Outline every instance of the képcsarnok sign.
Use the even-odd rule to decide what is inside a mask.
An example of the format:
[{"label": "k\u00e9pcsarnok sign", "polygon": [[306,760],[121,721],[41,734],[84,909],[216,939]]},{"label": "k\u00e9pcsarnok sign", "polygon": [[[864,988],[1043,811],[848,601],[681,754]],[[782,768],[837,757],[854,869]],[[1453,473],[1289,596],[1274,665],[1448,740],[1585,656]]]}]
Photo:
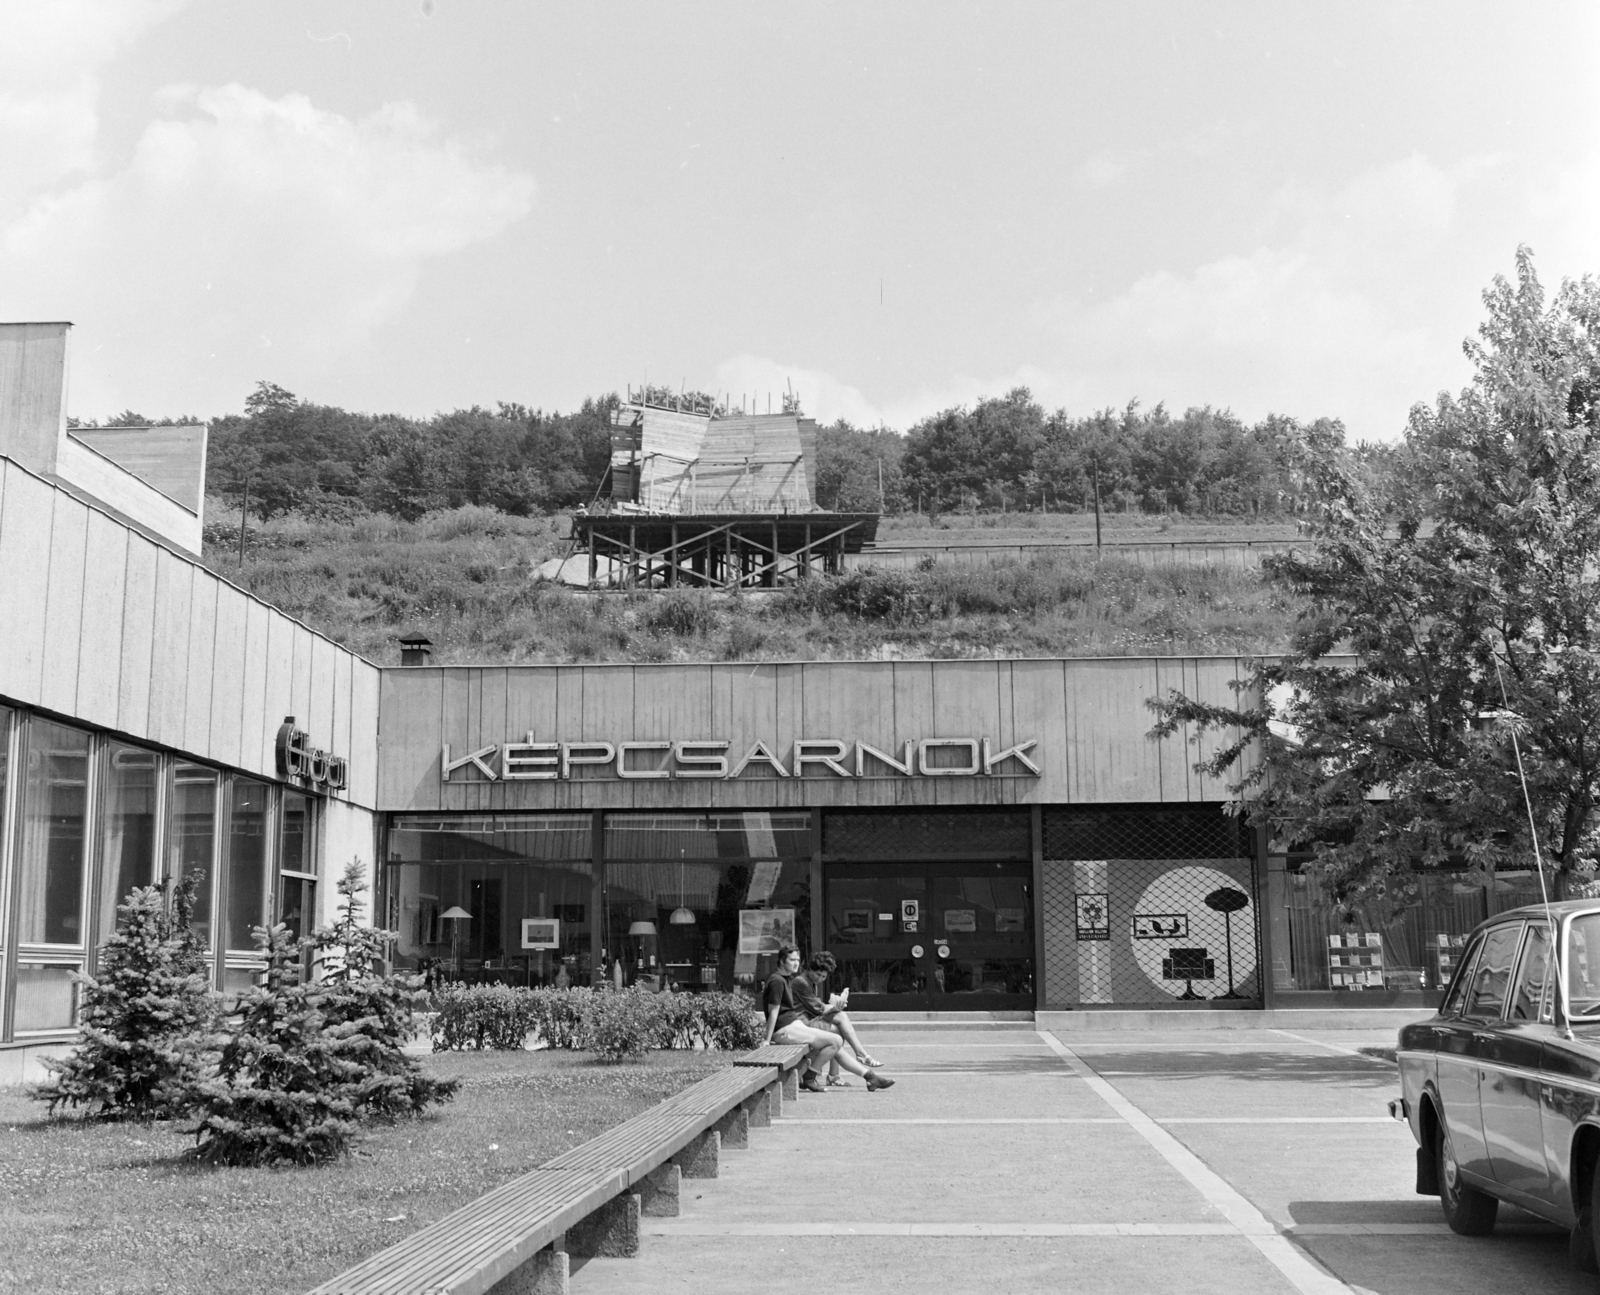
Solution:
[{"label": "k\u00e9pcsarnok sign", "polygon": [[[627,780],[700,779],[734,780],[756,767],[782,778],[805,778],[808,768],[841,778],[1041,776],[1041,767],[1027,754],[1038,746],[1037,740],[1027,740],[996,751],[988,738],[932,738],[906,741],[901,754],[891,754],[862,742],[851,744],[835,739],[798,739],[787,753],[788,764],[765,741],[757,741],[738,757],[728,740],[589,742],[543,742],[528,740],[490,745],[455,757],[447,743],[442,747],[441,781],[476,781],[567,780],[579,769],[607,770],[617,778]],[[1011,767],[1002,773],[999,767],[1008,761]]]}]

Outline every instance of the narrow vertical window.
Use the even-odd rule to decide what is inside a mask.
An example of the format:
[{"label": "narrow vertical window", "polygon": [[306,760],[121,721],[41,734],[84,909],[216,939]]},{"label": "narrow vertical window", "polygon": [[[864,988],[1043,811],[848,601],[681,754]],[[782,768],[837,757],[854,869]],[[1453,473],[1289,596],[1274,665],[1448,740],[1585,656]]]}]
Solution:
[{"label": "narrow vertical window", "polygon": [[311,934],[317,926],[317,888],[314,819],[315,801],[300,792],[285,790],[282,796],[278,859],[280,890],[278,920],[285,924],[293,937]]},{"label": "narrow vertical window", "polygon": [[81,946],[84,941],[82,916],[85,882],[89,734],[35,718],[30,727],[24,793],[22,846],[17,885],[19,943]]},{"label": "narrow vertical window", "polygon": [[107,744],[105,756],[105,789],[99,834],[101,849],[97,943],[104,943],[115,930],[118,909],[134,888],[152,884],[155,878],[155,836],[157,797],[157,758],[154,753],[114,741]]},{"label": "narrow vertical window", "polygon": [[199,880],[192,917],[193,927],[203,945],[210,947],[210,939],[217,829],[218,772],[209,768],[179,761],[174,768],[171,823],[168,839],[168,875],[174,882],[191,874]]},{"label": "narrow vertical window", "polygon": [[256,948],[252,931],[266,922],[267,872],[267,833],[269,788],[266,784],[243,778],[234,778],[232,787],[229,840],[227,950],[252,953]]}]

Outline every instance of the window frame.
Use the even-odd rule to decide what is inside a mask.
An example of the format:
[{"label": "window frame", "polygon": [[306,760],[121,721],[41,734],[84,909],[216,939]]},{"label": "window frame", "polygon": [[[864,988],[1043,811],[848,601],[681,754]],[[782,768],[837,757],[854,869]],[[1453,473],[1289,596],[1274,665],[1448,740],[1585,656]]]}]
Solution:
[{"label": "window frame", "polygon": [[1533,952],[1532,947],[1537,935],[1542,933],[1546,939],[1547,963],[1546,978],[1540,989],[1533,1016],[1522,1018],[1506,1015],[1503,1019],[1513,1023],[1549,1023],[1553,1018],[1554,985],[1555,980],[1554,947],[1549,924],[1541,920],[1533,919],[1526,922],[1515,960],[1513,972],[1502,1011],[1508,1013],[1514,1006]]},{"label": "window frame", "polygon": [[1475,972],[1477,961],[1485,942],[1486,933],[1480,933],[1470,942],[1456,968],[1455,974],[1447,989],[1439,1009],[1439,1016],[1451,1019],[1462,1019],[1462,1005],[1465,998],[1466,988]]},{"label": "window frame", "polygon": [[[1512,922],[1499,922],[1485,931],[1482,938],[1485,954],[1493,938],[1515,928],[1505,984],[1502,988],[1494,1014],[1488,1015],[1475,1014],[1470,1010],[1473,992],[1469,981],[1461,1017],[1465,1021],[1480,1023],[1492,1023],[1506,1020],[1505,1013],[1528,923],[1525,918]],[[1474,979],[1484,958],[1481,952],[1474,968]]]}]

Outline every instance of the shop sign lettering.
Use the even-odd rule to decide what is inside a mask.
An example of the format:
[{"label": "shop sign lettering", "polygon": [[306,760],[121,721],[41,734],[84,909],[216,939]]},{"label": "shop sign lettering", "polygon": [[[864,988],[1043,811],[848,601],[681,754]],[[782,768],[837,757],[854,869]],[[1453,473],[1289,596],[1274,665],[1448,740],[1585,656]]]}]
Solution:
[{"label": "shop sign lettering", "polygon": [[526,781],[572,779],[584,767],[606,769],[621,780],[738,779],[754,767],[780,778],[805,778],[808,769],[840,778],[1041,776],[1041,766],[1028,754],[1038,746],[1037,740],[1025,740],[996,751],[989,738],[935,738],[905,741],[903,749],[892,754],[861,742],[851,744],[835,739],[798,739],[788,751],[780,751],[759,740],[741,753],[727,740],[684,741],[572,742],[536,741],[530,732],[525,741],[503,743],[456,754],[448,744],[442,748],[441,781]]},{"label": "shop sign lettering", "polygon": [[295,716],[287,716],[278,731],[276,741],[276,768],[280,777],[309,786],[314,791],[342,790],[347,784],[347,765],[346,760],[310,745],[308,735],[295,727]]}]

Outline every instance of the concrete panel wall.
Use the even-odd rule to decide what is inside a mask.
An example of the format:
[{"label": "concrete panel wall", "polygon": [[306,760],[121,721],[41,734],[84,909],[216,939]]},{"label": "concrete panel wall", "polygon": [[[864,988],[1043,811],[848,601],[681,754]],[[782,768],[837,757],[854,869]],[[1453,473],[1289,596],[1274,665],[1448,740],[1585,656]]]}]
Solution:
[{"label": "concrete panel wall", "polygon": [[86,492],[112,509],[190,553],[200,553],[202,537],[202,519],[199,510],[185,507],[116,462],[69,435],[63,437],[58,451],[55,475]]},{"label": "concrete panel wall", "polygon": [[[1226,790],[1198,777],[1190,767],[1207,749],[1147,739],[1154,719],[1144,703],[1174,686],[1210,699],[1232,699],[1227,682],[1246,673],[1243,660],[1227,657],[1008,661],[872,662],[389,669],[381,672],[377,806],[387,810],[436,810],[991,804],[1152,803],[1225,799]],[[485,763],[500,773],[499,746],[531,735],[534,741],[665,742],[727,740],[730,765],[763,741],[790,773],[797,740],[831,739],[846,742],[848,778],[811,763],[795,778],[756,761],[737,779],[622,778],[614,765],[555,780],[489,780],[470,765],[441,781],[442,747],[449,744],[452,760],[494,746]],[[1012,760],[978,776],[904,775],[870,756],[854,777],[854,743],[866,743],[899,762],[908,743],[933,738],[988,740],[992,754],[1032,739],[1029,755],[1042,771],[1036,778]],[[647,772],[665,760],[662,752],[640,749],[630,754],[630,771]]]},{"label": "concrete panel wall", "polygon": [[65,322],[0,323],[0,457],[8,457],[39,474],[53,472],[58,445],[65,428],[65,396],[67,341],[70,324]]},{"label": "concrete panel wall", "polygon": [[133,528],[10,460],[0,457],[0,602],[7,642],[0,652],[0,699],[42,709],[211,762],[274,778],[274,738],[285,715],[293,713],[313,744],[346,757],[351,781],[342,799],[370,808],[377,786],[378,669],[239,590],[195,561],[159,546]]}]

